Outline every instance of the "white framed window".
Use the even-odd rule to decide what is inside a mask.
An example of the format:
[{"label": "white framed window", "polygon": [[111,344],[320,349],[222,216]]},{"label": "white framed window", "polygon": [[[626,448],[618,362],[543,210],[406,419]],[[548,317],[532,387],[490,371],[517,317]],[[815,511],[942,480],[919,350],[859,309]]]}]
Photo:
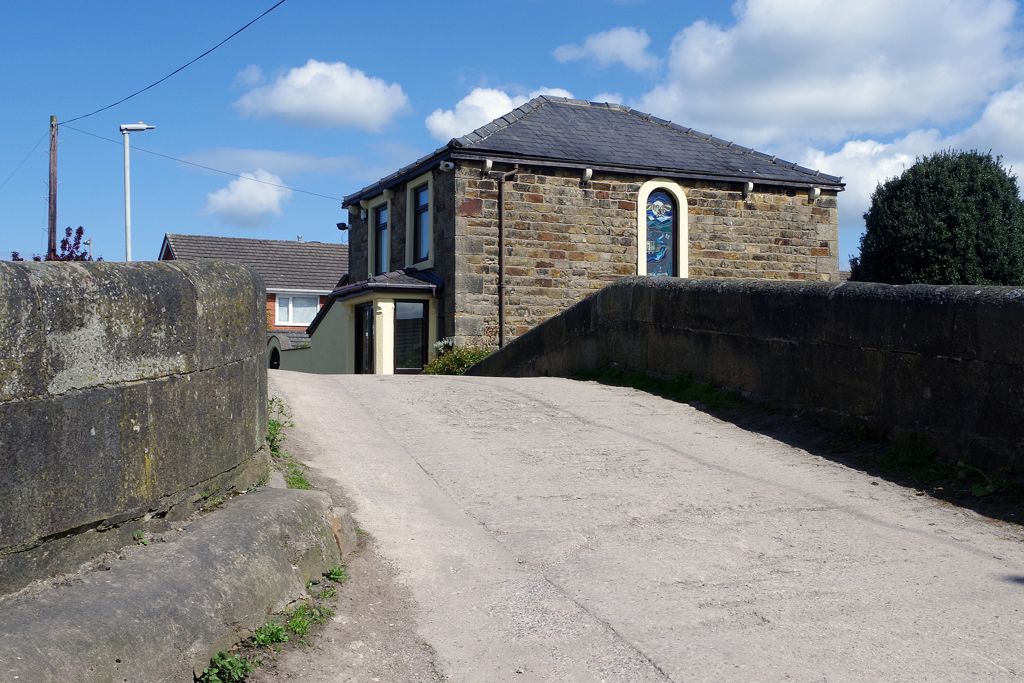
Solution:
[{"label": "white framed window", "polygon": [[386,190],[383,194],[368,203],[367,212],[367,254],[368,258],[367,269],[369,277],[390,271],[391,243],[391,199],[392,191]]},{"label": "white framed window", "polygon": [[432,172],[428,172],[406,183],[406,236],[405,265],[423,269],[434,267],[433,229],[434,225],[434,200],[432,182]]},{"label": "white framed window", "polygon": [[276,324],[283,325],[308,326],[316,315],[319,309],[319,295],[287,295],[277,294],[276,299]]},{"label": "white framed window", "polygon": [[683,189],[676,183],[664,178],[656,178],[643,183],[639,189],[637,201],[638,252],[637,275],[660,275],[688,278],[688,203]]}]

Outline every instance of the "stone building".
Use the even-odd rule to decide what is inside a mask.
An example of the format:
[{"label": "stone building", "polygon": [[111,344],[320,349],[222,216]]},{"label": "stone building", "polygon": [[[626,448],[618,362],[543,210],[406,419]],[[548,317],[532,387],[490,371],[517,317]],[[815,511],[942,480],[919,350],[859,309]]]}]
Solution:
[{"label": "stone building", "polygon": [[[338,353],[336,372],[395,372],[395,357],[428,359],[430,343],[439,337],[453,337],[457,344],[503,344],[618,278],[631,275],[819,280],[838,280],[837,193],[843,190],[842,180],[618,105],[541,96],[344,199],[349,212],[350,286],[335,291],[310,328],[312,333],[333,315],[331,353]],[[401,301],[422,303],[396,308]]]}]

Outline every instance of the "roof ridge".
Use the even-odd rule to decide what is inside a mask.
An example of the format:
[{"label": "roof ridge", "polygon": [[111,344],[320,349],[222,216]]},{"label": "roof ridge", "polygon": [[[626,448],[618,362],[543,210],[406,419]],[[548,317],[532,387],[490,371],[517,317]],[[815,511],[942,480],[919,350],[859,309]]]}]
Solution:
[{"label": "roof ridge", "polygon": [[510,112],[496,118],[465,135],[453,139],[448,143],[448,147],[465,147],[481,141],[493,134],[510,126],[517,121],[521,120],[542,107],[549,102],[560,101],[566,101],[568,98],[546,95],[538,95],[515,108]]},{"label": "roof ridge", "polygon": [[540,94],[506,114],[497,118],[465,135],[451,140],[448,147],[467,147],[480,142],[520,120],[549,103],[602,108],[634,115],[652,123],[742,154],[747,154],[810,176],[836,182],[841,182],[841,177],[827,174],[818,169],[812,169],[755,150],[728,140],[718,138],[711,134],[698,131],[690,127],[684,127],[669,120],[660,118],[650,113],[640,111],[619,103],[599,102],[553,95]]},{"label": "roof ridge", "polygon": [[176,237],[207,239],[213,239],[235,241],[260,242],[269,242],[277,244],[306,245],[321,245],[333,247],[348,247],[348,244],[339,242],[326,242],[318,240],[304,240],[300,241],[296,240],[260,238],[248,237],[234,237],[218,235],[209,235],[182,233],[165,233],[165,237],[169,240]]}]

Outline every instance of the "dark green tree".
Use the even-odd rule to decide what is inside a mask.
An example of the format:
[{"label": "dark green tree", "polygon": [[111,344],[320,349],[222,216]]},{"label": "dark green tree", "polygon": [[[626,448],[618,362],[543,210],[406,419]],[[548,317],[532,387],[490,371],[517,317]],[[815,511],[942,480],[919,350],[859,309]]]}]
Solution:
[{"label": "dark green tree", "polygon": [[975,151],[947,150],[919,159],[899,176],[879,185],[873,194],[870,208],[864,215],[867,230],[860,240],[860,255],[851,259],[851,279],[896,284],[922,283],[941,284],[1014,285],[1024,284],[1024,208],[1016,179],[1002,164],[1001,158]]}]

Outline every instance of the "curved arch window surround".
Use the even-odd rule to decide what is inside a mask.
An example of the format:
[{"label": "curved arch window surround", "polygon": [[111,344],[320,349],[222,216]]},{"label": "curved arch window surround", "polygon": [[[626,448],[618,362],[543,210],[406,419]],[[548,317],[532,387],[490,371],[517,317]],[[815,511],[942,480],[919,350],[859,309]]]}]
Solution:
[{"label": "curved arch window surround", "polygon": [[668,179],[656,178],[641,184],[637,199],[638,255],[637,275],[688,277],[688,214],[686,197],[681,187]]}]

